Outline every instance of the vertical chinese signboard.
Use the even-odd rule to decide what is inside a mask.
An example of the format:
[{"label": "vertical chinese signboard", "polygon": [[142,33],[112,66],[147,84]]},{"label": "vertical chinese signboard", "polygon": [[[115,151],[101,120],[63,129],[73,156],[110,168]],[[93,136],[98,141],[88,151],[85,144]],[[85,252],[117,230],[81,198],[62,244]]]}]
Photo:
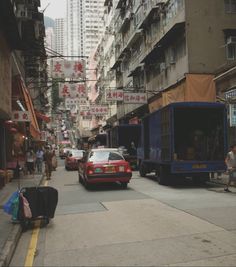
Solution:
[{"label": "vertical chinese signboard", "polygon": [[84,60],[71,61],[67,60],[63,60],[59,59],[60,60],[52,60],[51,65],[51,77],[54,78],[60,78],[81,79],[85,79],[86,75],[86,73],[85,68],[86,64]]}]

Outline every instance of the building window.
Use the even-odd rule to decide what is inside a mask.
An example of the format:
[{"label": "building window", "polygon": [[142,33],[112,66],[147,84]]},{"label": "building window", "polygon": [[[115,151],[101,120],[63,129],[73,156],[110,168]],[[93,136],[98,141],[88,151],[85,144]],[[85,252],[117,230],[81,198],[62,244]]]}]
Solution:
[{"label": "building window", "polygon": [[230,36],[227,38],[226,47],[226,51],[227,59],[230,60],[236,60],[236,35],[234,36]]},{"label": "building window", "polygon": [[227,59],[230,60],[236,60],[236,44],[233,45],[232,43],[231,45],[227,45]]},{"label": "building window", "polygon": [[226,0],[224,1],[225,5],[225,12],[228,13],[236,13],[236,0]]}]

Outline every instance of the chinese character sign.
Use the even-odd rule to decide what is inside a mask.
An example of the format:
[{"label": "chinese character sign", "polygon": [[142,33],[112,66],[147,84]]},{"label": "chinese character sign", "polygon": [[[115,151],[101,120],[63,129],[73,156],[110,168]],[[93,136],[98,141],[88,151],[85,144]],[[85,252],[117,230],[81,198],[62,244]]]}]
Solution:
[{"label": "chinese character sign", "polygon": [[92,115],[96,115],[98,116],[103,115],[107,115],[109,111],[109,110],[108,106],[91,106],[90,110],[92,114]]},{"label": "chinese character sign", "polygon": [[15,121],[22,122],[26,122],[31,120],[30,115],[31,114],[27,111],[13,111],[12,114],[12,120]]},{"label": "chinese character sign", "polygon": [[146,93],[129,93],[125,92],[124,95],[124,103],[131,104],[146,104],[147,102],[147,97]]},{"label": "chinese character sign", "polygon": [[83,116],[89,116],[94,115],[98,116],[107,115],[109,111],[109,108],[106,106],[91,106],[89,110],[88,111],[87,107],[80,110],[80,115]]},{"label": "chinese character sign", "polygon": [[[66,98],[65,101],[65,105],[67,110],[69,110],[73,108],[75,105],[78,109],[78,107],[81,107],[81,105],[86,105],[87,103],[87,99],[85,98]],[[88,109],[89,111],[89,106]],[[81,111],[81,108],[80,109]]]},{"label": "chinese character sign", "polygon": [[90,110],[90,106],[88,105],[80,105],[79,109],[81,110],[79,111],[89,111]]},{"label": "chinese character sign", "polygon": [[124,94],[123,90],[112,90],[108,89],[110,90],[106,90],[106,101],[123,101],[124,95]]},{"label": "chinese character sign", "polygon": [[59,97],[62,98],[86,98],[87,96],[87,92],[85,83],[70,83],[66,82],[68,83],[60,83],[59,86]]},{"label": "chinese character sign", "polygon": [[70,97],[70,88],[68,83],[60,83],[59,86],[59,97],[61,98]]},{"label": "chinese character sign", "polygon": [[71,61],[67,60],[63,60],[59,59],[60,60],[52,60],[51,67],[51,74],[52,78],[61,78],[80,79],[85,79],[86,75],[85,71],[85,67],[86,65],[84,60]]}]

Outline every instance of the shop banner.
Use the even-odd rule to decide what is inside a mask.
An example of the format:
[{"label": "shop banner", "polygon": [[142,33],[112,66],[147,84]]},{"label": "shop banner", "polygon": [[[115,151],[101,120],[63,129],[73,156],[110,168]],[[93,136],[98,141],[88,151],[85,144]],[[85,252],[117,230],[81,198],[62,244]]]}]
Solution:
[{"label": "shop banner", "polygon": [[129,104],[146,104],[147,102],[147,94],[145,93],[130,93],[124,92],[124,103]]},{"label": "shop banner", "polygon": [[91,107],[90,109],[92,114],[95,115],[99,115],[97,116],[102,115],[107,115],[109,111],[109,110],[108,106],[91,106]]},{"label": "shop banner", "polygon": [[85,79],[86,77],[86,73],[85,68],[86,64],[84,60],[71,61],[67,60],[60,60],[62,59],[57,60],[53,59],[51,63],[51,77],[54,78],[63,78],[78,79]]},{"label": "shop banner", "polygon": [[109,108],[106,106],[91,106],[89,110],[81,110],[80,113],[81,116],[89,116],[93,115],[98,116],[107,115],[109,111]]},{"label": "shop banner", "polygon": [[62,98],[86,98],[87,96],[86,86],[85,83],[70,83],[66,82],[68,83],[60,83],[59,86],[59,97]]},{"label": "shop banner", "polygon": [[71,109],[74,105],[75,106],[79,108],[82,105],[86,105],[87,103],[87,99],[85,98],[66,98],[65,101],[65,105],[67,109]]},{"label": "shop banner", "polygon": [[106,90],[106,101],[123,101],[124,97],[124,93],[123,90],[112,90],[108,89],[110,90]]},{"label": "shop banner", "polygon": [[12,114],[12,119],[13,121],[22,122],[26,122],[31,121],[30,112],[28,111],[13,111]]},{"label": "shop banner", "polygon": [[89,111],[90,110],[90,106],[88,105],[80,105],[79,109],[81,110],[79,111]]}]

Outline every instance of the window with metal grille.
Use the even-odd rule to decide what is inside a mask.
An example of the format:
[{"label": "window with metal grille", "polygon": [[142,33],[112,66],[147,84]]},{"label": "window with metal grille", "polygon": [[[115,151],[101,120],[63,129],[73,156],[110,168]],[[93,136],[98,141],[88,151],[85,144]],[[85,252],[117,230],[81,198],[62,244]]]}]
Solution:
[{"label": "window with metal grille", "polygon": [[236,13],[236,0],[226,0],[224,1],[225,7],[225,12],[228,13]]}]

